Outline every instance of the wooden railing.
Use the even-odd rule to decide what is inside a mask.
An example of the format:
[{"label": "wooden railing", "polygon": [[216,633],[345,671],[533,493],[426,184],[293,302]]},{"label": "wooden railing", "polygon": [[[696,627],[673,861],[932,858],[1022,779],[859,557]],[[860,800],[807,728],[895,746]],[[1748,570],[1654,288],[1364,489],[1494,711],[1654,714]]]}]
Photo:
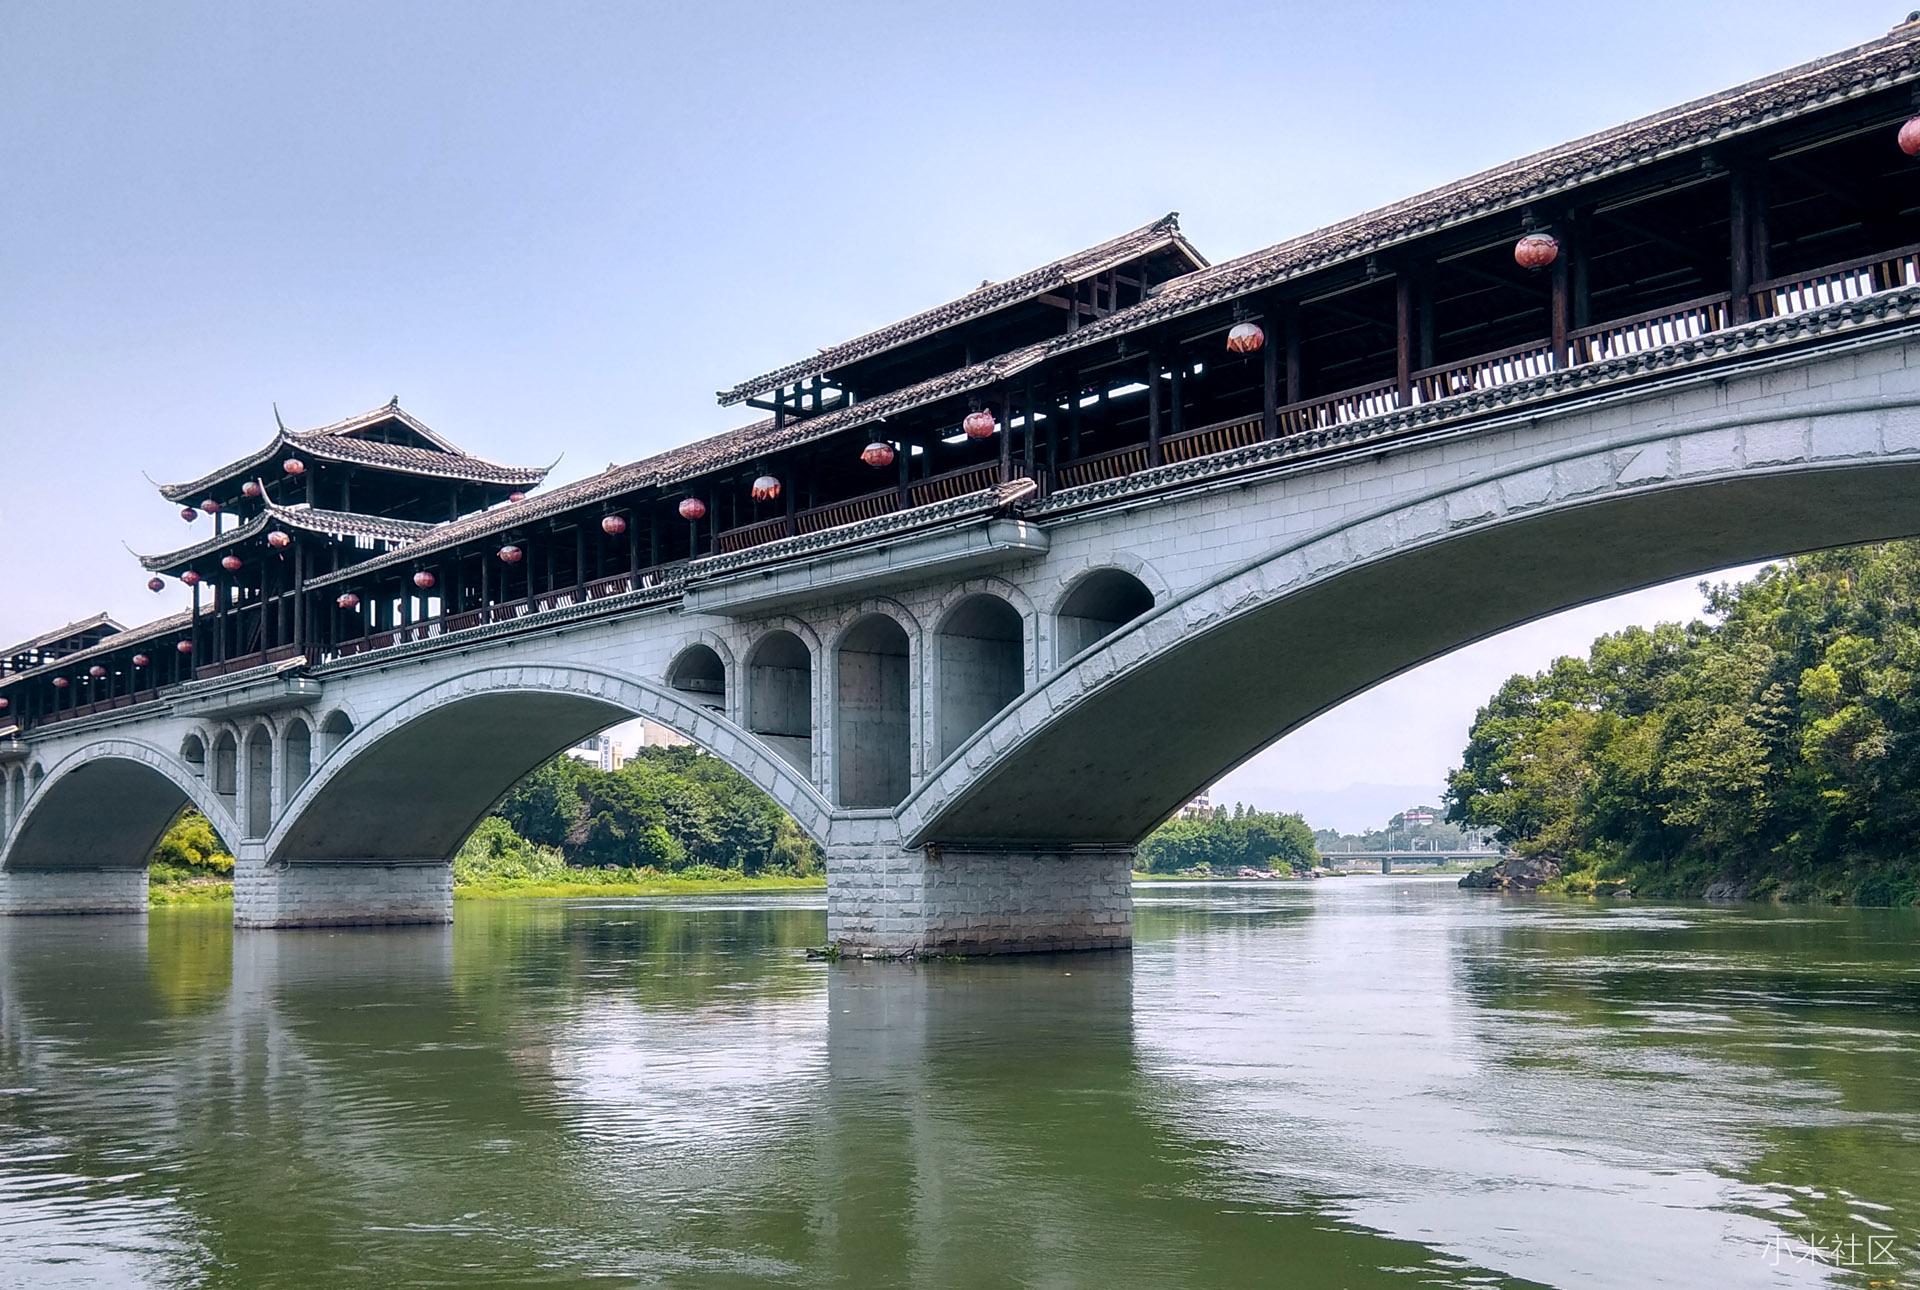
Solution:
[{"label": "wooden railing", "polygon": [[129,707],[159,698],[159,690],[155,688],[78,704],[73,707],[43,714],[37,720],[37,724],[49,724]]},{"label": "wooden railing", "polygon": [[1574,365],[1637,354],[1697,338],[1726,326],[1731,296],[1723,293],[1569,332],[1569,343]]},{"label": "wooden railing", "polygon": [[[896,487],[795,513],[790,530],[786,516],[724,531],[718,536],[718,550],[724,554],[768,544],[793,534],[810,534],[876,518],[902,510],[900,490]],[[916,507],[959,498],[992,487],[999,479],[999,464],[988,462],[910,482],[907,492],[908,507]]]},{"label": "wooden railing", "polygon": [[1920,283],[1920,244],[1891,252],[1824,267],[1812,274],[1758,283],[1753,290],[1754,317],[1775,317],[1820,308]]},{"label": "wooden railing", "polygon": [[286,644],[264,651],[258,651],[195,667],[194,673],[195,679],[211,679],[287,660],[296,657],[302,652],[298,645]]},{"label": "wooden railing", "polygon": [[1503,351],[1479,356],[1449,365],[1420,370],[1412,374],[1412,385],[1417,401],[1424,403],[1506,385],[1548,374],[1555,366],[1551,343],[1536,341]]},{"label": "wooden railing", "polygon": [[1324,428],[1381,415],[1399,407],[1396,383],[1389,381],[1350,389],[1280,408],[1277,412],[1279,434],[1284,435]]}]

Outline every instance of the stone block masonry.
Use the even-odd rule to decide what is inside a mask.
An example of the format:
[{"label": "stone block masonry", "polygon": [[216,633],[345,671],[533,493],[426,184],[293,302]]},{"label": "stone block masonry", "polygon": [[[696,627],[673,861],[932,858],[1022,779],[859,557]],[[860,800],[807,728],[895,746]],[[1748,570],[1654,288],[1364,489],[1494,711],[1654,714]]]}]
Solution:
[{"label": "stone block masonry", "polygon": [[148,878],[146,868],[34,870],[0,871],[0,914],[13,915],[55,914],[145,914],[148,904]]},{"label": "stone block masonry", "polygon": [[451,863],[373,862],[276,864],[244,857],[236,860],[234,872],[234,923],[236,927],[269,928],[374,926],[450,923],[453,915],[453,880]]}]

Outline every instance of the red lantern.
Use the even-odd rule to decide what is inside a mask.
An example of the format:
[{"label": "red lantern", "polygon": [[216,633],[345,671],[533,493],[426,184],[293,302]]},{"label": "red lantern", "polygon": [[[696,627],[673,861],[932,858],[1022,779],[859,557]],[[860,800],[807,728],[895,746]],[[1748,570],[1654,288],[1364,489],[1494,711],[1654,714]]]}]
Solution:
[{"label": "red lantern", "polygon": [[705,502],[699,498],[690,496],[681,500],[678,506],[678,512],[681,517],[691,522],[697,522],[705,517],[708,509]]},{"label": "red lantern", "polygon": [[1264,331],[1259,325],[1249,322],[1241,322],[1232,327],[1227,336],[1226,347],[1229,352],[1238,355],[1252,354],[1262,349],[1265,341]]},{"label": "red lantern", "polygon": [[616,514],[608,514],[601,519],[600,526],[605,535],[616,537],[626,533],[629,526],[627,519],[623,516]]},{"label": "red lantern", "polygon": [[56,689],[64,690],[69,687],[70,681],[65,677],[54,677],[52,683]]},{"label": "red lantern", "polygon": [[770,475],[762,475],[754,480],[751,490],[752,498],[758,502],[767,502],[779,498],[782,485],[778,479]]},{"label": "red lantern", "polygon": [[258,481],[250,480],[244,483],[242,487],[243,496],[250,499],[258,499],[263,491]]},{"label": "red lantern", "polygon": [[977,440],[983,440],[993,436],[997,429],[993,413],[985,410],[978,410],[969,413],[964,419],[962,428],[967,438]]},{"label": "red lantern", "polygon": [[102,665],[97,664],[90,667],[88,673],[90,677],[97,680],[104,679],[107,675],[107,669]]},{"label": "red lantern", "polygon": [[883,441],[875,441],[867,445],[861,452],[861,461],[877,469],[883,469],[893,464],[896,459],[896,453],[891,444]]},{"label": "red lantern", "polygon": [[191,587],[197,586],[201,580],[200,576],[196,571],[189,569],[184,572],[180,575],[180,579],[184,585]]},{"label": "red lantern", "polygon": [[10,700],[0,696],[0,712],[5,712],[10,706]]},{"label": "red lantern", "polygon": [[176,651],[182,655],[190,655],[193,651],[193,644],[191,640],[183,639],[176,644]]},{"label": "red lantern", "polygon": [[132,665],[136,668],[144,668],[148,666],[151,661],[149,656],[144,653],[137,653],[131,658]]},{"label": "red lantern", "polygon": [[340,609],[350,611],[356,609],[360,603],[360,597],[354,593],[349,591],[341,594],[336,598],[336,604]]},{"label": "red lantern", "polygon": [[1560,245],[1552,235],[1544,233],[1530,233],[1519,239],[1514,248],[1514,257],[1517,264],[1524,269],[1535,270],[1546,268],[1556,261]]},{"label": "red lantern", "polygon": [[229,572],[236,572],[241,569],[243,563],[240,557],[235,554],[228,554],[221,559],[221,566]]},{"label": "red lantern", "polygon": [[221,509],[218,502],[210,498],[203,501],[200,505],[200,509],[208,515],[212,515],[218,513]]},{"label": "red lantern", "polygon": [[287,475],[296,476],[304,474],[306,467],[303,461],[297,458],[290,458],[283,462],[282,469]]},{"label": "red lantern", "polygon": [[290,535],[280,530],[272,530],[266,536],[267,544],[276,549],[284,549],[291,543]]},{"label": "red lantern", "polygon": [[508,544],[499,548],[497,555],[502,562],[510,565],[519,563],[523,558],[523,551],[519,546]]},{"label": "red lantern", "polygon": [[507,499],[510,504],[519,504],[525,500],[526,494],[521,491],[515,491],[510,493]]},{"label": "red lantern", "polygon": [[147,586],[150,591],[157,594],[164,590],[165,586],[164,580],[158,576],[154,576],[148,580]]},{"label": "red lantern", "polygon": [[1903,122],[1897,136],[1898,145],[1905,154],[1911,157],[1920,155],[1920,115]]},{"label": "red lantern", "polygon": [[424,569],[413,574],[412,581],[417,588],[424,590],[430,589],[436,585],[436,576],[431,572]]},{"label": "red lantern", "polygon": [[182,520],[189,523],[193,522],[198,518],[198,513],[193,507],[183,507],[180,513]]}]

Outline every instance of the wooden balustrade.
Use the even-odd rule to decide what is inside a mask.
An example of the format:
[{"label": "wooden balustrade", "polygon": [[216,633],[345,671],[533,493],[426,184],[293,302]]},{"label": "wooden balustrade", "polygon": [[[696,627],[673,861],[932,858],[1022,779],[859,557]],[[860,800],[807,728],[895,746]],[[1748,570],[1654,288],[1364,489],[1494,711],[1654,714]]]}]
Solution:
[{"label": "wooden balustrade", "polygon": [[1754,317],[1765,318],[1787,315],[1859,299],[1880,292],[1920,284],[1920,246],[1910,246],[1899,250],[1827,266],[1808,274],[1756,283],[1752,295]]},{"label": "wooden balustrade", "polygon": [[1413,390],[1419,402],[1426,403],[1510,384],[1548,374],[1556,367],[1551,342],[1534,341],[1520,346],[1442,366],[1415,371],[1412,375]]},{"label": "wooden balustrade", "polygon": [[1569,342],[1575,365],[1640,353],[1687,341],[1726,327],[1731,297],[1723,293],[1569,332]]}]

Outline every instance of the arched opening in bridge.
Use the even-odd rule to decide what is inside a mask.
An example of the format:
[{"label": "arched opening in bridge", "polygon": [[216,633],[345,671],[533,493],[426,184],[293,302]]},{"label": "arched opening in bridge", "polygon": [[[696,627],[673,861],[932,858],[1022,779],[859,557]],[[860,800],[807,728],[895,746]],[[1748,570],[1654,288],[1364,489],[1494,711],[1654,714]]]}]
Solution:
[{"label": "arched opening in bridge", "polygon": [[238,786],[238,743],[231,731],[221,731],[216,737],[213,750],[213,785],[216,793],[230,812],[236,810]]},{"label": "arched opening in bridge", "polygon": [[1063,596],[1056,614],[1056,660],[1063,663],[1153,608],[1155,601],[1150,590],[1134,575],[1116,568],[1101,568],[1086,574]]},{"label": "arched opening in bridge", "polygon": [[696,643],[682,650],[674,659],[668,670],[667,683],[670,689],[687,696],[704,707],[721,712],[725,712],[727,687],[724,663],[717,652],[708,645]]},{"label": "arched opening in bridge", "polygon": [[40,785],[31,815],[24,814],[25,795],[17,800],[11,816],[16,835],[8,855],[8,869],[26,871],[89,870],[144,870],[158,842],[190,801],[185,788],[160,770],[133,757],[101,756],[65,771],[54,781]]},{"label": "arched opening in bridge", "polygon": [[890,616],[875,613],[858,620],[845,634],[838,649],[834,733],[840,804],[850,808],[880,808],[896,806],[909,791],[911,768],[910,678],[909,641],[904,628]]},{"label": "arched opening in bridge", "polygon": [[1009,603],[997,595],[982,593],[965,597],[947,616],[937,634],[940,704],[939,757],[945,759],[1024,689],[1024,652],[1021,614]]},{"label": "arched opening in bridge", "polygon": [[331,756],[352,733],[354,729],[353,721],[344,711],[336,709],[328,713],[322,721],[320,729],[321,758]]},{"label": "arched opening in bridge", "polygon": [[296,717],[290,721],[283,735],[283,800],[290,801],[311,774],[312,762],[312,734],[306,720]]},{"label": "arched opening in bridge", "polygon": [[748,656],[746,706],[747,728],[802,774],[811,776],[813,741],[811,654],[805,642],[788,630],[775,630],[758,640]]},{"label": "arched opening in bridge", "polygon": [[183,740],[181,747],[181,758],[192,774],[203,780],[206,776],[207,751],[204,740],[197,734],[188,734]]},{"label": "arched opening in bridge", "polygon": [[272,735],[267,726],[260,723],[249,733],[246,746],[247,762],[247,781],[245,834],[250,839],[264,838],[270,829],[272,813]]}]

